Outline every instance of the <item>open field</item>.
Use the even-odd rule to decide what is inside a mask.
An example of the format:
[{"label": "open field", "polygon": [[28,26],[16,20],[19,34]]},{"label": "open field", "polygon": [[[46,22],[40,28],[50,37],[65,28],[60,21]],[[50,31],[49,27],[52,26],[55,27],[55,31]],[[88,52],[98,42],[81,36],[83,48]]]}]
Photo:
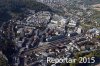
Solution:
[{"label": "open field", "polygon": [[93,9],[98,10],[96,11],[100,11],[100,4],[94,4],[96,5],[92,5]]},{"label": "open field", "polygon": [[91,5],[94,7],[100,7],[100,4],[94,4],[96,5]]}]

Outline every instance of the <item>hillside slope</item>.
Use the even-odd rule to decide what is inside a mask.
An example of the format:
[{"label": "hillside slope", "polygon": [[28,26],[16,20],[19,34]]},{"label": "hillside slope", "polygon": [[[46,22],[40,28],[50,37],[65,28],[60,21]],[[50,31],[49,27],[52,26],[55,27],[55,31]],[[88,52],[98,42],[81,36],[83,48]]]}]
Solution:
[{"label": "hillside slope", "polygon": [[[33,0],[0,0],[0,22],[4,22],[5,20],[5,22],[12,18],[12,13],[14,17],[15,16],[18,15],[20,17],[19,15],[23,15],[26,13],[24,12],[28,9],[32,9],[36,11],[36,12],[39,11],[43,10],[43,11],[47,10],[45,11],[50,11],[50,8],[47,6],[39,2],[37,2]],[[2,15],[2,16],[1,17],[1,15]],[[25,9],[26,9],[26,10],[25,10]]]}]

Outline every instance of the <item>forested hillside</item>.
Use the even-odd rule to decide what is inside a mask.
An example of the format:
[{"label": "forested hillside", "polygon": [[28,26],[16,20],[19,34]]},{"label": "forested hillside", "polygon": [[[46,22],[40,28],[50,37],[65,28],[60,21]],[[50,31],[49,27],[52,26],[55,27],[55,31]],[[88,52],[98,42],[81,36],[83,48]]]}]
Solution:
[{"label": "forested hillside", "polygon": [[[32,9],[35,10],[36,12],[41,10],[49,10],[50,11],[50,8],[48,6],[44,5],[44,4],[37,2],[33,0],[0,0],[0,24],[1,22],[7,21],[12,18],[12,17],[17,15],[17,16],[21,16],[26,13],[25,12],[26,10],[25,9]],[[12,15],[14,15],[12,16]]]}]

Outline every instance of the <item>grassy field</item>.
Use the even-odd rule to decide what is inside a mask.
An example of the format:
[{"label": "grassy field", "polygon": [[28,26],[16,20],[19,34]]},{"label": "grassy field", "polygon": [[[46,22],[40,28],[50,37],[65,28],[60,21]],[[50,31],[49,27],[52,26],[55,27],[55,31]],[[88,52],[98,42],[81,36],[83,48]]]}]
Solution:
[{"label": "grassy field", "polygon": [[100,4],[94,4],[96,5],[92,5],[93,9],[98,10],[96,11],[100,11]]},{"label": "grassy field", "polygon": [[93,19],[99,24],[100,24],[100,11],[94,9],[94,14],[90,17]]}]

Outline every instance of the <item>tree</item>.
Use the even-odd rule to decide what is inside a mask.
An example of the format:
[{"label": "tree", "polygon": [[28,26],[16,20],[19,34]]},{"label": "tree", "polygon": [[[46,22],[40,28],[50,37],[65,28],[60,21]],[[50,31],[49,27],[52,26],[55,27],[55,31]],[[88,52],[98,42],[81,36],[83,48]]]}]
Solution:
[{"label": "tree", "polygon": [[7,61],[7,60],[2,57],[2,55],[0,55],[0,66],[8,66]]}]

